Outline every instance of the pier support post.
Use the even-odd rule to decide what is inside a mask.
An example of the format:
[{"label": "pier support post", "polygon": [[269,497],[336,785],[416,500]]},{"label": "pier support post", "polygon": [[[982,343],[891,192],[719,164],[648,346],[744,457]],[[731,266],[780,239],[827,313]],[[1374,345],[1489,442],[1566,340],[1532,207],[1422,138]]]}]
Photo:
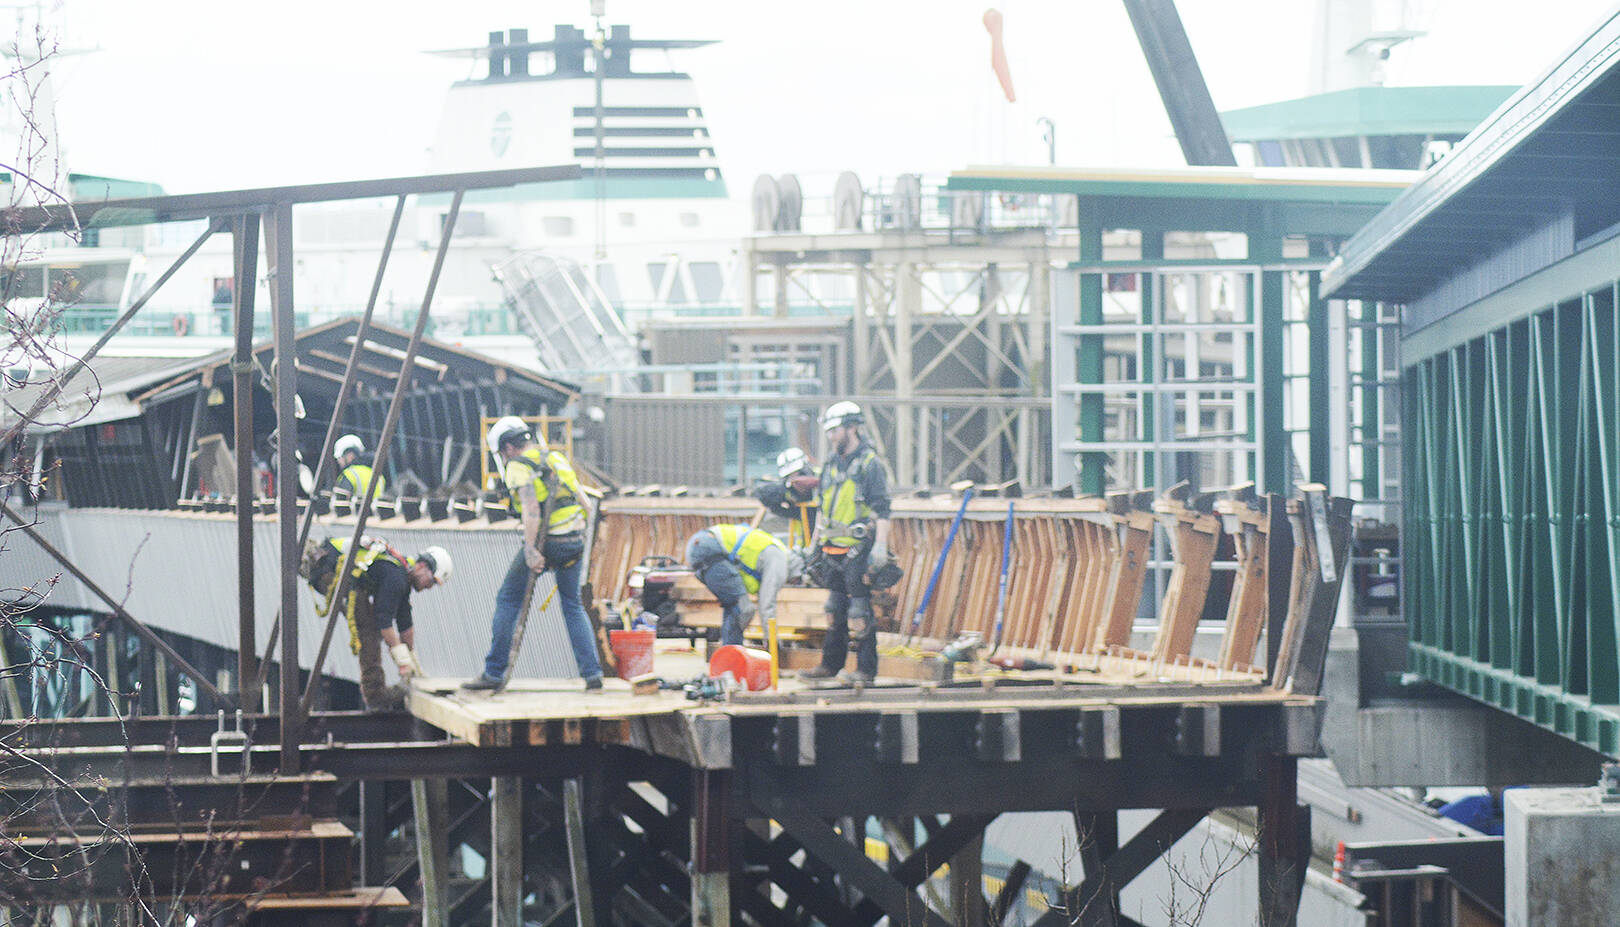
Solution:
[{"label": "pier support post", "polygon": [[444,927],[447,923],[447,868],[449,815],[448,810],[448,782],[442,779],[416,779],[411,782],[413,806],[415,819],[419,869],[423,886],[421,927]]},{"label": "pier support post", "polygon": [[1259,922],[1267,927],[1296,927],[1298,911],[1310,850],[1310,809],[1299,804],[1297,785],[1297,758],[1293,756],[1269,755],[1262,760],[1264,794],[1258,810],[1259,838]]},{"label": "pier support post", "polygon": [[495,777],[492,781],[491,806],[491,868],[492,919],[494,927],[522,927],[523,871],[523,780],[518,777]]},{"label": "pier support post", "polygon": [[692,924],[696,927],[732,927],[731,873],[733,821],[729,814],[730,773],[726,770],[699,769],[695,773],[692,827],[692,871],[691,890]]}]

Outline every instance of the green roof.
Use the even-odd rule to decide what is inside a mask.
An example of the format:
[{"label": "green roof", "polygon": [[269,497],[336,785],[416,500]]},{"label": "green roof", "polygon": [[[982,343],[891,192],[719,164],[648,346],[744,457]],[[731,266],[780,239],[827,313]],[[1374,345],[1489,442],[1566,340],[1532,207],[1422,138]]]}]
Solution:
[{"label": "green roof", "polygon": [[1361,87],[1224,112],[1220,116],[1232,142],[1251,142],[1293,139],[1404,135],[1465,136],[1516,91],[1518,86],[1436,86],[1432,87]]},{"label": "green roof", "polygon": [[1387,204],[1419,176],[1417,172],[1357,169],[1192,167],[1171,169],[1079,169],[1055,167],[974,167],[952,172],[945,187],[951,191],[976,190],[1046,194],[1069,194],[1093,198],[1124,197],[1159,199],[1238,200],[1242,201]]},{"label": "green roof", "polygon": [[161,186],[155,183],[76,173],[70,175],[74,201],[92,201],[163,196],[164,192]]}]

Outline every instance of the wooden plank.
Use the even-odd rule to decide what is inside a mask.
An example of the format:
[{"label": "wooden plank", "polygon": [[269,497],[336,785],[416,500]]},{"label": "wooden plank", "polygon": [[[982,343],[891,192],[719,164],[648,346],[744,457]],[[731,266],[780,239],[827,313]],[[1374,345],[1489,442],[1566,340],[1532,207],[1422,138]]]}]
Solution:
[{"label": "wooden plank", "polygon": [[1156,510],[1167,516],[1166,521],[1172,532],[1172,548],[1175,560],[1168,591],[1161,605],[1159,630],[1153,646],[1154,659],[1166,661],[1189,655],[1210,586],[1211,573],[1219,541],[1219,522],[1215,514],[1196,511],[1173,497],[1156,502]]},{"label": "wooden plank", "polygon": [[[918,659],[913,657],[895,656],[880,653],[877,672],[877,677],[884,678],[930,681],[945,681],[953,678],[954,666],[943,659]],[[781,651],[780,664],[783,672],[809,669],[820,664],[822,658],[820,651],[801,648],[789,648]],[[856,668],[855,655],[851,654],[846,657],[844,668],[852,671]]]}]

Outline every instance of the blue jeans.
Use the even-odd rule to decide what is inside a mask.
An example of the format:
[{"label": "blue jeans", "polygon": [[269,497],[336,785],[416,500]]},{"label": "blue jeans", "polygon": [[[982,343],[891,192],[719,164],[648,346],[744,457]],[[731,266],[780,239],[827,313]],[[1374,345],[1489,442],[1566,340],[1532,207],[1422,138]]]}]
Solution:
[{"label": "blue jeans", "polygon": [[[594,633],[580,597],[580,584],[583,567],[583,538],[577,534],[547,537],[542,550],[547,562],[547,568],[555,577],[561,610],[580,676],[588,680],[602,675]],[[503,679],[507,671],[512,639],[527,585],[532,574],[520,547],[497,593],[492,625],[492,642],[484,664],[484,675],[494,679]]]},{"label": "blue jeans", "polygon": [[[703,531],[694,536],[689,542],[686,554],[688,565],[693,567],[697,578],[715,595],[723,610],[721,644],[744,644],[744,608],[748,603],[748,593],[740,570],[720,541],[710,531]],[[750,609],[748,616],[751,624],[753,613]]]}]

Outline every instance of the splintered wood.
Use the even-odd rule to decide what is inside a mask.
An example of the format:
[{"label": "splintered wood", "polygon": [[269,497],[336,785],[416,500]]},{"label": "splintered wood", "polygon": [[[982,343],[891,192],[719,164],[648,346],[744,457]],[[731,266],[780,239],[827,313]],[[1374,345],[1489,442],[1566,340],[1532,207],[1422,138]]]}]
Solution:
[{"label": "splintered wood", "polygon": [[[905,573],[895,588],[873,594],[882,627],[911,639],[943,643],[971,631],[1012,657],[1099,670],[1099,660],[1149,665],[1191,678],[1206,674],[1263,676],[1261,648],[1271,614],[1291,620],[1284,637],[1305,637],[1304,622],[1321,623],[1305,612],[1326,609],[1326,579],[1309,510],[1246,484],[1217,493],[1192,494],[1179,485],[1156,500],[1146,491],[1116,493],[1104,498],[1011,500],[1012,536],[999,641],[996,632],[1008,499],[943,497],[894,499],[889,544]],[[622,499],[604,501],[591,566],[591,578],[605,595],[623,595],[625,577],[647,555],[683,559],[686,541],[694,532],[720,522],[758,523],[763,511],[755,501],[740,498]],[[816,633],[825,627],[821,591],[789,589],[780,603],[779,625],[791,632]],[[1144,610],[1144,590],[1155,567],[1171,571],[1158,607],[1156,634],[1148,647],[1133,650],[1131,631]],[[696,580],[686,579],[675,589],[685,623],[696,628],[718,626],[719,607]],[[1218,650],[1196,657],[1192,650],[1201,622],[1223,628]],[[1347,532],[1348,510],[1333,499],[1324,517]],[[1156,524],[1168,542],[1169,563],[1153,564]],[[1297,647],[1283,646],[1285,656],[1296,661]],[[950,526],[960,510],[962,517],[953,539]]]}]

